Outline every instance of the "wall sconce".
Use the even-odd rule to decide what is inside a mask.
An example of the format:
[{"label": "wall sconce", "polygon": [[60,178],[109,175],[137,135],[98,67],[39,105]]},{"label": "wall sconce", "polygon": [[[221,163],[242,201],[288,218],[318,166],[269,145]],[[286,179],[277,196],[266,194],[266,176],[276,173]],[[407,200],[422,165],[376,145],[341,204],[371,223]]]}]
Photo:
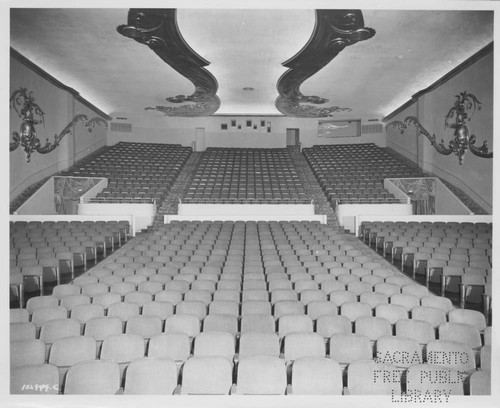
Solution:
[{"label": "wall sconce", "polygon": [[465,91],[456,96],[455,104],[449,111],[445,118],[445,131],[447,128],[454,129],[454,138],[449,141],[448,148],[445,144],[442,138],[440,143],[437,143],[435,134],[432,135],[421,125],[416,117],[412,116],[407,117],[404,122],[398,121],[394,121],[388,124],[388,126],[394,126],[399,128],[402,134],[410,124],[414,124],[419,134],[426,136],[430,141],[432,145],[440,154],[447,155],[453,153],[458,156],[460,165],[463,165],[463,157],[468,149],[475,155],[484,158],[493,158],[493,152],[490,152],[486,141],[479,147],[475,146],[476,140],[476,135],[470,135],[465,122],[470,121],[476,110],[481,110],[481,102],[473,95]]},{"label": "wall sconce", "polygon": [[21,87],[13,92],[10,98],[10,107],[14,109],[18,115],[22,120],[19,133],[15,131],[13,133],[13,140],[10,144],[10,151],[15,150],[20,144],[26,154],[26,161],[30,163],[31,154],[35,151],[44,154],[51,152],[57,147],[62,139],[66,134],[71,133],[74,125],[81,121],[90,133],[95,125],[102,123],[107,127],[107,123],[104,119],[97,117],[88,120],[87,116],[83,114],[76,115],[60,133],[55,135],[52,143],[47,139],[46,144],[42,146],[40,140],[38,139],[35,126],[41,123],[44,124],[44,113],[37,103],[36,105],[33,95],[33,91],[28,93],[26,88]]}]

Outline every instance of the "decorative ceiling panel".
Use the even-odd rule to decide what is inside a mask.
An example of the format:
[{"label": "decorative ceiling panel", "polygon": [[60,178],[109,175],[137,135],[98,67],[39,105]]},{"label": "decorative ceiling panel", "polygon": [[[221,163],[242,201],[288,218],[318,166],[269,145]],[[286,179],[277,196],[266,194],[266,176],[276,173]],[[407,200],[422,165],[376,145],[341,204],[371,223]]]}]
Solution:
[{"label": "decorative ceiling panel", "polygon": [[[163,116],[155,107],[164,105],[168,114],[232,114],[309,116],[318,117],[331,114],[339,120],[382,118],[488,44],[493,41],[493,1],[490,10],[364,10],[354,12],[352,21],[334,10],[322,10],[317,12],[335,16],[331,24],[326,20],[316,22],[315,2],[310,2],[307,9],[182,8],[182,4],[168,3],[172,7],[179,6],[176,13],[177,26],[166,27],[165,23],[173,24],[171,12],[148,10],[142,21],[136,21],[138,8],[129,15],[130,9],[96,8],[10,8],[10,44],[17,51],[111,116],[139,116],[145,118],[144,124]],[[154,35],[167,36],[165,42],[185,63],[171,66],[164,61],[172,56],[161,45],[147,46],[117,32],[117,27],[125,24],[130,26],[129,34],[141,38],[140,30],[155,29]],[[370,29],[357,38],[356,30],[368,27],[377,33],[367,40]],[[337,37],[347,41],[343,48],[334,44]],[[311,45],[310,54],[303,54]],[[307,66],[309,59],[315,66]],[[16,88],[25,84],[12,84]],[[341,28],[338,34],[333,27]]]},{"label": "decorative ceiling panel", "polygon": [[188,96],[184,95],[170,96],[165,99],[169,102],[182,105],[176,107],[162,106],[146,107],[145,110],[155,110],[163,113],[168,116],[208,116],[216,112],[220,105],[220,101],[216,94],[218,86],[216,79],[204,67],[210,64],[190,48],[183,38],[178,28],[175,9],[131,9],[128,14],[128,24],[117,27],[119,33],[149,47],[165,62],[192,82],[195,87],[194,93]]},{"label": "decorative ceiling panel", "polygon": [[180,31],[190,46],[211,63],[207,68],[218,80],[219,88],[217,93],[221,100],[221,106],[217,113],[226,115],[239,114],[263,115],[270,114],[281,115],[274,105],[277,97],[277,81],[287,69],[280,64],[296,53],[306,44],[314,29],[315,23],[315,10],[279,9],[260,10],[256,9],[179,9],[177,14]]},{"label": "decorative ceiling panel", "polygon": [[[367,40],[375,35],[375,30],[364,27],[363,15],[360,10],[316,10],[316,26],[309,42],[300,52],[282,64],[290,69],[278,80],[278,90],[280,95],[276,101],[276,105],[279,111],[288,116],[303,117],[327,117],[339,112],[352,110],[352,108],[336,106],[322,106],[330,100],[315,95],[305,96],[300,91],[300,87],[305,80],[311,77],[331,61],[346,47],[361,41]],[[310,104],[322,105],[320,108]]]}]

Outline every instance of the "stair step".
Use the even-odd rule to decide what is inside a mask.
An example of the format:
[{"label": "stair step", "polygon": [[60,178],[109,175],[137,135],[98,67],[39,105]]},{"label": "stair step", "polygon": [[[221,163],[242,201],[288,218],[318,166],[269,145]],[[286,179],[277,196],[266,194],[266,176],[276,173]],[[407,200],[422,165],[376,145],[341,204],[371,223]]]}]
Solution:
[{"label": "stair step", "polygon": [[339,224],[335,212],[326,198],[315,176],[312,172],[308,164],[299,149],[289,149],[289,153],[292,158],[298,173],[299,177],[301,180],[307,193],[313,198],[315,207],[315,213],[323,214],[327,214],[327,224],[338,231],[343,233],[343,229]]},{"label": "stair step", "polygon": [[[297,170],[299,177],[307,193],[313,200],[316,214],[327,214],[327,224],[339,232],[344,232],[343,228],[339,225],[335,212],[326,198],[317,180],[299,149],[288,149],[288,150]],[[157,214],[154,221],[153,228],[163,224],[164,215],[173,214],[177,214],[179,199],[185,195],[188,190],[202,156],[202,152],[193,152],[183,167],[167,195],[165,196],[161,205],[157,210]]]},{"label": "stair step", "polygon": [[155,226],[163,224],[164,215],[173,214],[177,214],[179,200],[187,191],[190,185],[202,156],[202,152],[192,152],[189,158],[186,162],[167,195],[164,199],[162,205],[157,210],[157,214],[154,221]]}]

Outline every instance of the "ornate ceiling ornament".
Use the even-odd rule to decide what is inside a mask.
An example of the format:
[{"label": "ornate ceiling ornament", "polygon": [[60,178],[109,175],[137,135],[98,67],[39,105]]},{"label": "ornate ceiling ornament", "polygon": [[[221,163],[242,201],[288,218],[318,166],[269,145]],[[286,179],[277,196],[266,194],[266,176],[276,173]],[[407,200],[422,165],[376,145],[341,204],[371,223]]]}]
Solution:
[{"label": "ornate ceiling ornament", "polygon": [[480,147],[475,146],[476,138],[475,134],[470,135],[467,127],[466,122],[470,121],[476,111],[481,109],[481,102],[473,95],[465,91],[455,96],[456,99],[454,104],[445,117],[445,122],[444,129],[454,129],[453,135],[453,139],[448,142],[448,146],[445,145],[444,138],[438,143],[434,134],[431,135],[419,122],[417,118],[413,116],[407,117],[404,122],[398,121],[393,121],[387,125],[399,128],[402,135],[409,125],[415,125],[419,135],[423,135],[428,138],[432,145],[440,154],[449,155],[453,153],[458,156],[460,165],[462,165],[465,153],[469,150],[475,155],[482,158],[493,158],[493,152],[490,152],[486,140]]},{"label": "ornate ceiling ornament", "polygon": [[350,108],[334,106],[320,108],[306,103],[319,105],[327,103],[327,99],[316,96],[305,96],[300,91],[300,87],[304,81],[312,76],[325,66],[346,47],[375,36],[375,30],[364,27],[364,20],[360,10],[316,10],[316,26],[310,39],[301,51],[282,65],[290,69],[281,76],[277,85],[279,96],[276,101],[276,106],[279,111],[288,116],[307,117],[329,117],[338,112],[351,110]]},{"label": "ornate ceiling ornament", "polygon": [[91,132],[96,125],[102,123],[107,127],[107,123],[104,119],[97,117],[88,120],[87,116],[83,114],[76,115],[60,133],[55,135],[52,144],[47,137],[46,144],[42,146],[37,134],[35,125],[44,124],[44,113],[38,104],[35,103],[33,92],[28,92],[26,88],[21,87],[13,92],[10,98],[10,107],[14,109],[18,115],[22,120],[19,133],[15,131],[13,133],[13,140],[10,144],[10,151],[16,150],[20,144],[26,153],[26,160],[29,164],[31,158],[31,154],[35,151],[39,153],[44,154],[51,152],[58,146],[65,135],[72,132],[74,126],[81,122]]},{"label": "ornate ceiling ornament", "polygon": [[146,107],[145,110],[155,110],[163,113],[168,116],[208,116],[216,112],[220,106],[220,100],[216,94],[218,87],[216,79],[204,67],[210,63],[192,50],[183,38],[178,28],[176,16],[176,9],[130,9],[128,15],[128,24],[117,27],[119,33],[149,47],[165,62],[175,70],[193,83],[196,91],[191,95],[181,95],[165,98],[168,102],[176,104],[189,102],[177,107],[160,106],[152,107]]}]

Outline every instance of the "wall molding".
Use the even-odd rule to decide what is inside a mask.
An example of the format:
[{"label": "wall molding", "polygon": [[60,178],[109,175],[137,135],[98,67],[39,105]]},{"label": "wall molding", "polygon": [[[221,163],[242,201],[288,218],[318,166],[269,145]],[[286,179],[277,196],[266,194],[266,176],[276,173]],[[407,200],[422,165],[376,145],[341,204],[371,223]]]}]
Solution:
[{"label": "wall molding", "polygon": [[25,57],[13,48],[11,46],[10,51],[10,56],[58,88],[67,92],[71,94],[74,98],[76,100],[81,103],[85,106],[104,118],[106,120],[111,120],[112,118],[94,105],[85,99],[74,89],[69,87],[61,82],[34,63]]},{"label": "wall molding", "polygon": [[[452,174],[442,170],[436,167],[429,162],[423,161],[417,164],[416,162],[396,149],[397,145],[387,146],[391,153],[397,157],[410,163],[414,166],[419,168],[427,177],[436,177],[449,189],[473,212],[478,213],[476,214],[492,213],[492,205],[484,200],[461,180],[457,178]],[[405,151],[407,150],[401,147],[401,151]]]},{"label": "wall molding", "polygon": [[[107,147],[106,143],[85,156],[78,158],[76,157],[83,152],[82,151],[76,154],[72,163],[63,160],[53,164],[48,168],[35,174],[33,174],[18,185],[9,193],[11,198],[14,195],[14,199],[10,199],[10,214],[19,207],[41,186],[51,177],[60,175],[63,172],[74,166],[78,166],[88,160],[90,160],[96,155],[103,153]],[[91,146],[92,148],[106,142],[106,139]],[[38,175],[42,175],[41,179],[34,181],[33,179]],[[67,164],[64,169],[60,169],[62,163],[66,162]]]},{"label": "wall molding", "polygon": [[74,158],[73,156],[74,161],[73,166],[77,164],[80,161],[84,159],[88,156],[94,155],[97,152],[102,148],[106,146],[106,141],[105,139],[97,142],[75,153]]},{"label": "wall molding", "polygon": [[42,170],[35,174],[30,175],[29,177],[25,179],[19,184],[13,188],[10,192],[10,196],[15,198],[10,200],[12,202],[18,198],[26,189],[30,189],[34,185],[36,186],[40,181],[50,177],[62,170],[58,170],[61,163],[68,162],[67,160],[63,160],[54,163],[50,166]]},{"label": "wall molding", "polygon": [[426,88],[423,89],[412,95],[411,99],[395,110],[383,118],[382,122],[386,123],[413,104],[413,103],[417,103],[418,99],[424,95],[436,89],[443,84],[459,74],[482,58],[493,52],[494,47],[494,43],[492,42],[466,60],[444,75]]},{"label": "wall molding", "polygon": [[269,117],[275,118],[273,117],[280,118],[287,118],[289,117],[283,114],[218,114],[216,113],[210,116],[217,118],[219,117],[221,118],[232,117],[245,118],[243,117],[260,118],[271,118]]},{"label": "wall molding", "polygon": [[415,163],[416,167],[417,165],[418,155],[403,147],[395,143],[391,142],[387,144],[387,148],[389,148],[399,154],[404,156],[408,159]]},{"label": "wall molding", "polygon": [[[452,174],[437,167],[431,163],[423,160],[424,171],[431,173],[438,177],[446,182],[448,188],[450,183],[455,188],[460,190],[467,195],[478,205],[484,210],[491,214],[493,209],[492,203],[487,202],[479,195],[475,192],[459,178]],[[429,170],[425,170],[426,167]]]}]

